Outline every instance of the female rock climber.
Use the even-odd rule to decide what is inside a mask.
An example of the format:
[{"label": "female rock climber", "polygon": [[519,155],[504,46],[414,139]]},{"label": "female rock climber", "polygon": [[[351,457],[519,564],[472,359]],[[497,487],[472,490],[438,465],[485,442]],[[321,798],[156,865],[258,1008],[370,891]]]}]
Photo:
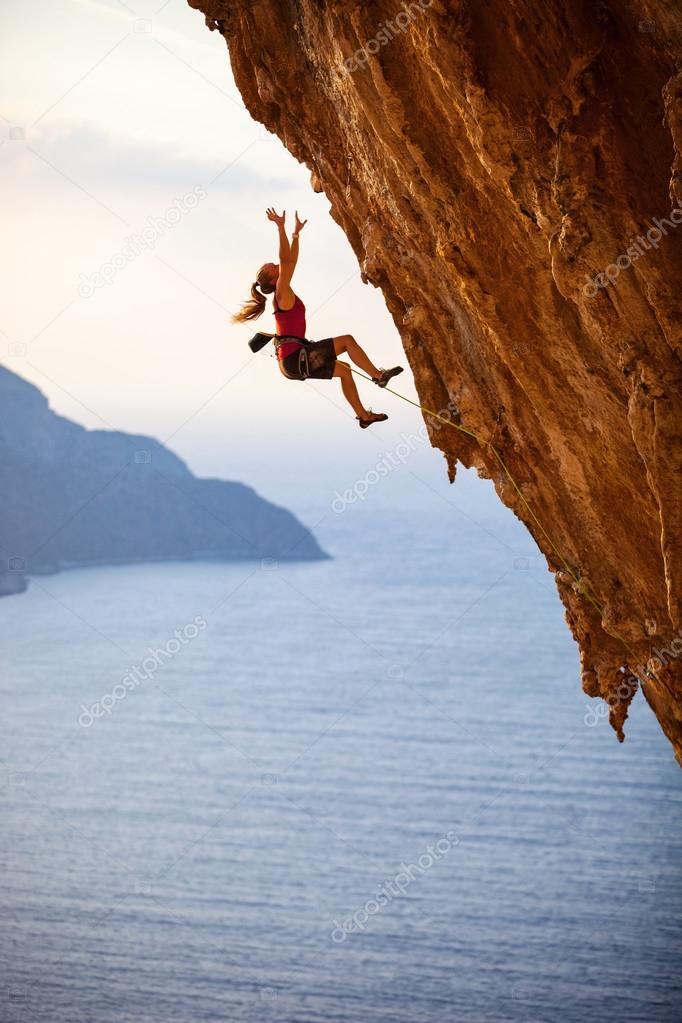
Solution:
[{"label": "female rock climber", "polygon": [[307,221],[300,221],[297,211],[295,227],[290,244],[285,227],[286,210],[279,216],[272,207],[267,210],[267,218],[277,225],[279,237],[279,264],[267,263],[261,267],[251,288],[251,297],[233,318],[233,322],[244,322],[259,318],[265,310],[266,296],[273,293],[276,334],[258,333],[249,343],[253,351],[259,351],[270,339],[274,340],[279,367],[285,377],[295,380],[340,378],[343,394],[352,407],[362,430],[389,417],[385,414],[373,412],[362,405],[349,364],[337,360],[339,355],[347,354],[354,363],[368,374],[379,387],[385,387],[391,378],[402,372],[400,365],[386,371],[374,365],[352,335],[347,334],[318,341],[309,341],[305,339],[306,327],[305,305],[292,289],[291,284],[299,253],[299,236]]}]

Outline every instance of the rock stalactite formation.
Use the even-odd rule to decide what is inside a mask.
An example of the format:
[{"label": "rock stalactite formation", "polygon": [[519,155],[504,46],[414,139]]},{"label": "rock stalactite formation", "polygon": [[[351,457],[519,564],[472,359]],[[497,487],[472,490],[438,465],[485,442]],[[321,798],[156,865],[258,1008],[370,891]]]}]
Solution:
[{"label": "rock stalactite formation", "polygon": [[[680,486],[680,256],[682,249],[682,76],[680,66],[682,24],[676,4],[662,0],[468,0],[360,3],[353,0],[189,0],[225,38],[238,87],[249,111],[311,169],[313,189],[324,191],[359,260],[365,280],[380,288],[402,338],[422,402],[472,429],[483,444],[446,427],[432,433],[454,477],[457,460],[493,480],[500,498],[525,522],[548,559],[581,654],[583,688],[590,696],[606,698],[619,737],[638,682],[678,755],[682,757],[682,642],[679,581],[682,560]],[[488,442],[495,443],[534,511],[568,565],[561,560],[502,471]]]}]

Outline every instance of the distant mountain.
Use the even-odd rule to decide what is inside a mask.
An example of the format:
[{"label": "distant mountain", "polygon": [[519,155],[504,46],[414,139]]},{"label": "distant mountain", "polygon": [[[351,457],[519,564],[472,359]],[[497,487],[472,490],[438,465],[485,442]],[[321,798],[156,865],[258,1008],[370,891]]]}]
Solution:
[{"label": "distant mountain", "polygon": [[152,438],[113,431],[88,430],[52,412],[45,397],[35,386],[0,366],[0,477],[3,481],[0,508],[0,595],[22,591],[26,574],[46,574],[77,566],[155,561],[207,559],[242,560],[246,559],[315,560],[327,557],[312,534],[291,513],[259,497],[254,490],[240,483],[196,478],[176,455]]}]

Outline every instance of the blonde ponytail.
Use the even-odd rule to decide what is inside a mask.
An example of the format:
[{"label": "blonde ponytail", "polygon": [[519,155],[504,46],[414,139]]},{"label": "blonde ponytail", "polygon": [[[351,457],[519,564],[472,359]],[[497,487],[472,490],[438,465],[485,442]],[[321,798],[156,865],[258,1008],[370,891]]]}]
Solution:
[{"label": "blonde ponytail", "polygon": [[251,297],[247,302],[243,303],[241,310],[232,316],[232,323],[244,322],[257,319],[262,315],[265,310],[266,302],[266,295],[271,294],[275,291],[275,286],[268,281],[266,267],[265,265],[258,271],[257,280],[251,285]]},{"label": "blonde ponytail", "polygon": [[257,283],[254,283],[251,288],[251,298],[243,304],[239,312],[232,316],[232,323],[244,322],[257,319],[263,314],[266,304],[266,296],[259,291]]}]

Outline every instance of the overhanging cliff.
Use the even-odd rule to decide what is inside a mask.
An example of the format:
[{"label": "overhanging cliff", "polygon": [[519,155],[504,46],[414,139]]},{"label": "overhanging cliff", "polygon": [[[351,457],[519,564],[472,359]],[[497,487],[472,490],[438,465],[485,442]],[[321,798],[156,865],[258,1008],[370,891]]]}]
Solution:
[{"label": "overhanging cliff", "polygon": [[486,0],[358,3],[353,0],[188,0],[227,41],[234,75],[247,107],[312,173],[312,187],[325,192],[369,282],[380,288],[398,329],[424,405],[444,411],[498,449],[536,515],[569,566],[564,565],[500,468],[493,449],[447,427],[432,433],[454,476],[457,459],[493,480],[500,498],[524,521],[548,559],[581,654],[583,687],[588,694],[608,699],[619,738],[638,675],[643,692],[682,759],[682,641],[679,580],[682,559],[680,485],[682,459],[680,269],[682,233],[682,76],[679,71],[682,28],[675,2]]}]

